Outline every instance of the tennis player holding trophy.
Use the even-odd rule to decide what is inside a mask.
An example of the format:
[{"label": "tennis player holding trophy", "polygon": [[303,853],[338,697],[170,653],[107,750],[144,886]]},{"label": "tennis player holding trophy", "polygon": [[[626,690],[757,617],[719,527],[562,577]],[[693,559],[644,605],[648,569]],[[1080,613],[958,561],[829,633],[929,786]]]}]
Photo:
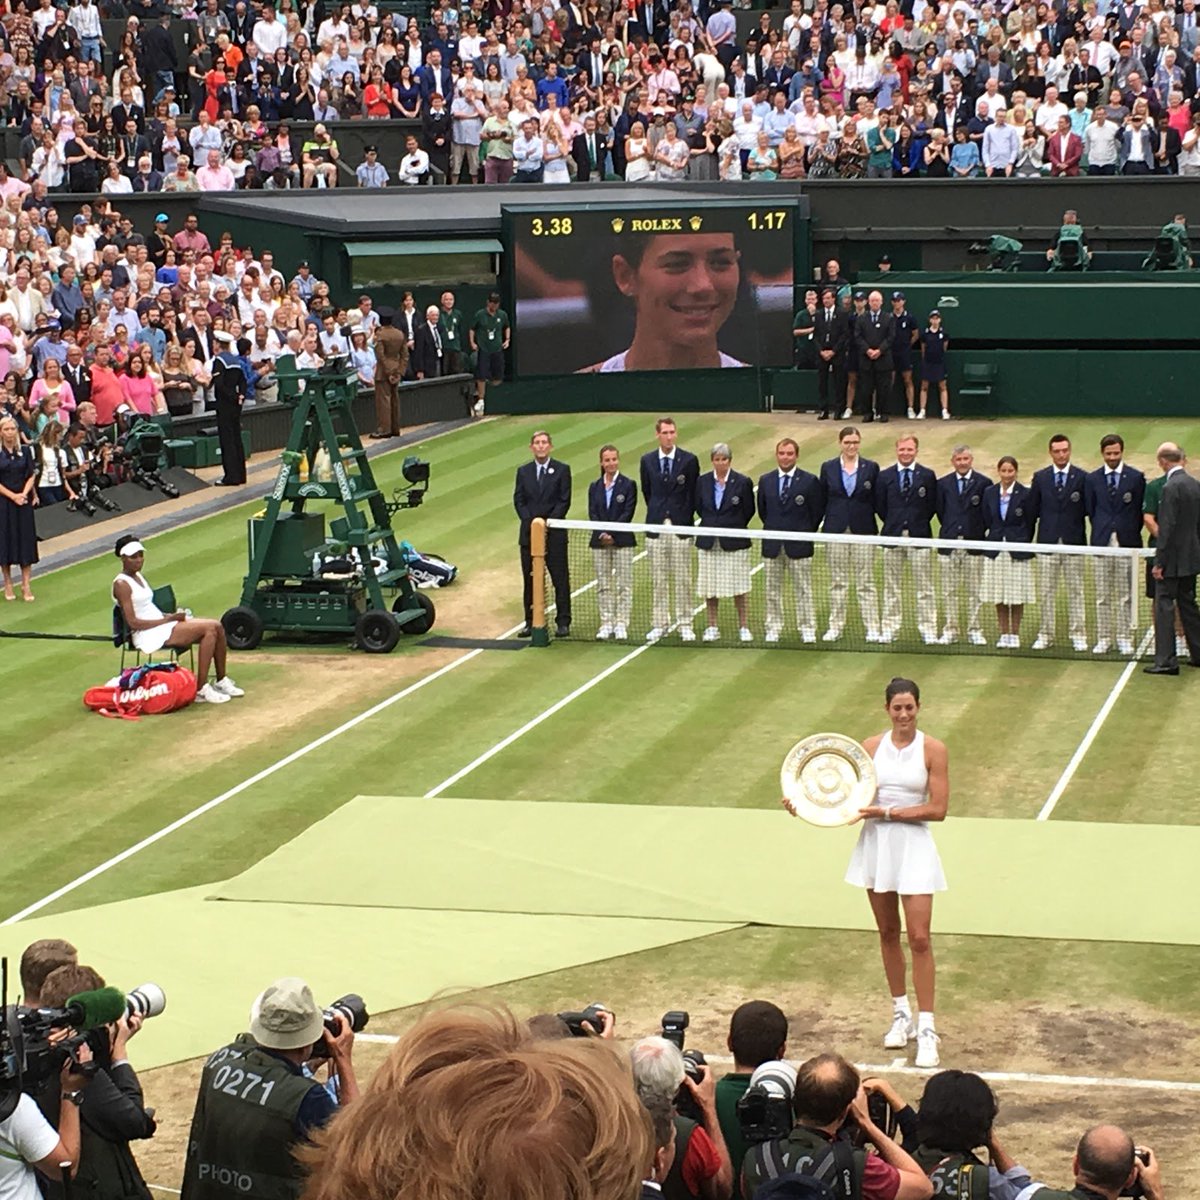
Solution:
[{"label": "tennis player holding trophy", "polygon": [[[781,772],[785,809],[813,823],[826,826],[863,823],[845,878],[847,882],[866,889],[879,934],[884,967],[893,1002],[893,1022],[884,1039],[885,1049],[904,1049],[915,1036],[918,1068],[936,1068],[940,1062],[934,1016],[935,966],[930,937],[933,893],[947,889],[941,863],[928,823],[945,820],[949,799],[948,755],[944,744],[917,729],[921,695],[915,682],[894,677],[885,690],[885,708],[892,724],[890,731],[867,738],[862,744],[838,734],[816,734],[795,745],[785,760]],[[907,965],[900,941],[902,905],[918,1006],[915,1024],[907,995]]]}]

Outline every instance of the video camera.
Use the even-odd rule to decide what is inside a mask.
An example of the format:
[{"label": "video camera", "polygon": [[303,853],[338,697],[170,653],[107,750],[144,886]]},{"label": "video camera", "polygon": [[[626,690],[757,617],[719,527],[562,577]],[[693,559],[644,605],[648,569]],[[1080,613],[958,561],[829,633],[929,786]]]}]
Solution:
[{"label": "video camera", "polygon": [[402,473],[409,486],[394,488],[392,500],[385,502],[389,515],[393,515],[402,510],[418,507],[422,503],[429,488],[430,466],[428,462],[410,454],[402,462]]},{"label": "video camera", "polygon": [[116,462],[127,472],[129,480],[150,491],[158,490],[168,498],[179,497],[179,489],[162,477],[161,466],[165,439],[162,429],[153,421],[138,418],[118,443],[115,453]]},{"label": "video camera", "polygon": [[[355,1034],[361,1032],[369,1022],[369,1014],[363,998],[356,994],[348,994],[332,1002],[323,1010],[324,1026],[331,1036],[336,1036],[340,1030],[338,1016],[344,1019]],[[310,1057],[314,1059],[321,1059],[329,1056],[328,1044],[323,1039],[316,1043]]]}]

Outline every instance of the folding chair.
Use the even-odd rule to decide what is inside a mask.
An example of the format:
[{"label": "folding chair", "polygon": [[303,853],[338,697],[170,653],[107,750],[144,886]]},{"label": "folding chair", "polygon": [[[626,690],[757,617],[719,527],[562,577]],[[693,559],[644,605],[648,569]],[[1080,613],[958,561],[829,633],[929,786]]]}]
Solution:
[{"label": "folding chair", "polygon": [[[112,612],[112,639],[114,646],[121,650],[121,671],[125,669],[127,655],[133,654],[135,658],[134,666],[138,666],[154,657],[160,658],[164,652],[177,662],[186,652],[193,672],[195,668],[194,646],[183,649],[172,647],[164,647],[151,656],[137,649],[133,642],[133,632],[129,627],[119,603],[114,605]],[[153,601],[161,612],[166,613],[177,611],[177,604],[172,585],[164,585],[153,590]]]}]

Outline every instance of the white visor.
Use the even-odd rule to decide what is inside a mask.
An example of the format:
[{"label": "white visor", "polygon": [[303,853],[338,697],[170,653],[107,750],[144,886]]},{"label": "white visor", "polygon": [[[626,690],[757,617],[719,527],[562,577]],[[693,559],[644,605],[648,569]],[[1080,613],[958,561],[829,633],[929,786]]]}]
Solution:
[{"label": "white visor", "polygon": [[136,540],[123,546],[118,555],[123,558],[127,558],[135,556],[144,552],[144,547],[141,542]]}]

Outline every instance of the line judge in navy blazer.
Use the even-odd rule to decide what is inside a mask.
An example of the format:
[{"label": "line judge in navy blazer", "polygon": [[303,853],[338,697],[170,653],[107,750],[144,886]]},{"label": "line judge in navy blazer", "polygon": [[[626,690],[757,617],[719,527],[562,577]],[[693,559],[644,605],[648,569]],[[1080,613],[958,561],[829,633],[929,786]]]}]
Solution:
[{"label": "line judge in navy blazer", "polygon": [[[673,419],[664,416],[656,422],[657,449],[647,452],[640,460],[640,483],[646,510],[646,522],[650,524],[673,524],[689,526],[693,524],[699,463],[695,455],[677,446],[677,428]],[[646,534],[652,580],[652,627],[647,635],[647,641],[658,641],[674,624],[685,641],[695,640],[691,616],[694,600],[691,571],[692,546],[689,539]]]},{"label": "line judge in navy blazer", "polygon": [[[698,536],[696,540],[698,555],[697,594],[706,601],[707,619],[704,640],[711,641],[718,639],[718,605],[721,598],[733,598],[742,642],[753,639],[748,624],[747,596],[751,585],[749,554],[751,542],[749,538],[732,536]],[[754,486],[750,478],[731,469],[732,452],[726,443],[715,443],[711,452],[712,470],[699,477],[696,490],[696,513],[699,525],[731,530],[745,530],[755,514]]]},{"label": "line judge in navy blazer", "polygon": [[[1103,465],[1087,475],[1085,490],[1085,505],[1091,528],[1091,545],[1134,549],[1142,547],[1144,525],[1141,517],[1146,483],[1144,473],[1123,462],[1124,442],[1118,434],[1108,434],[1101,439],[1100,447]],[[1122,557],[1097,558],[1095,564],[1097,639],[1093,649],[1096,654],[1107,653],[1114,641],[1122,654],[1132,654],[1131,606],[1132,592],[1129,563]]]},{"label": "line judge in navy blazer", "polygon": [[[1024,606],[1034,600],[1031,554],[999,549],[984,552],[987,559],[982,587],[982,600],[996,605],[1000,636],[996,646],[1000,648],[1018,648]],[[982,506],[986,541],[1001,543],[1030,543],[1033,539],[1035,521],[1031,489],[1017,481],[1018,461],[1011,456],[1003,456],[996,465],[1000,482],[990,485],[984,492]]]},{"label": "line judge in navy blazer", "polygon": [[[817,476],[796,466],[799,446],[792,438],[783,438],[776,446],[777,469],[763,474],[757,483],[757,511],[764,529],[803,533],[816,531],[824,514],[824,495]],[[784,628],[783,599],[786,577],[791,577],[796,610],[796,626],[802,640],[810,643],[816,641],[816,619],[811,584],[811,572],[814,544],[808,541],[776,540],[764,539],[761,545],[764,567],[766,602],[765,641],[777,642]]]},{"label": "line judge in navy blazer", "polygon": [[[1051,464],[1035,472],[1030,485],[1032,510],[1037,523],[1036,541],[1040,544],[1086,545],[1085,518],[1086,471],[1071,463],[1071,442],[1065,435],[1055,434],[1049,441]],[[1038,563],[1040,627],[1032,648],[1038,650],[1053,646],[1055,638],[1057,592],[1060,582],[1065,585],[1068,605],[1068,632],[1075,651],[1087,651],[1086,626],[1084,607],[1084,560],[1080,555],[1042,556]]]},{"label": "line judge in navy blazer", "polygon": [[[566,518],[573,497],[570,465],[551,457],[552,441],[548,432],[540,430],[533,434],[530,445],[533,459],[517,468],[514,491],[514,508],[520,520],[519,540],[524,588],[524,604],[525,626],[519,636],[530,636],[532,627],[533,561],[531,551],[531,523],[537,517],[559,519]],[[567,636],[571,621],[571,599],[568,568],[566,530],[548,530],[546,563],[555,592],[557,636]]]},{"label": "line judge in navy blazer", "polygon": [[[877,532],[874,494],[879,474],[878,463],[860,457],[861,433],[855,426],[845,426],[839,433],[840,455],[821,464],[819,476],[825,505],[823,531],[827,533],[850,533],[873,537]],[[860,611],[868,641],[879,641],[878,595],[875,581],[873,548],[869,546],[828,545],[827,553],[830,575],[830,606],[829,625],[823,640],[831,642],[841,638],[845,622],[850,575],[854,575]]]},{"label": "line judge in navy blazer", "polygon": [[588,492],[588,520],[607,525],[591,534],[590,542],[597,581],[597,594],[600,625],[596,636],[598,640],[626,639],[632,604],[632,562],[636,539],[632,532],[620,528],[633,520],[637,502],[637,488],[632,480],[620,473],[619,453],[615,445],[607,444],[599,452],[601,475],[590,484]]},{"label": "line judge in navy blazer", "polygon": [[[973,453],[967,445],[960,445],[953,448],[951,460],[953,471],[937,480],[937,514],[939,522],[939,539],[984,541],[986,529],[982,503],[984,494],[993,480],[973,469]],[[959,640],[961,599],[965,594],[967,609],[967,636],[972,645],[986,645],[986,640],[979,622],[981,606],[982,558],[979,550],[940,549],[944,615],[941,643],[953,644]]]}]

